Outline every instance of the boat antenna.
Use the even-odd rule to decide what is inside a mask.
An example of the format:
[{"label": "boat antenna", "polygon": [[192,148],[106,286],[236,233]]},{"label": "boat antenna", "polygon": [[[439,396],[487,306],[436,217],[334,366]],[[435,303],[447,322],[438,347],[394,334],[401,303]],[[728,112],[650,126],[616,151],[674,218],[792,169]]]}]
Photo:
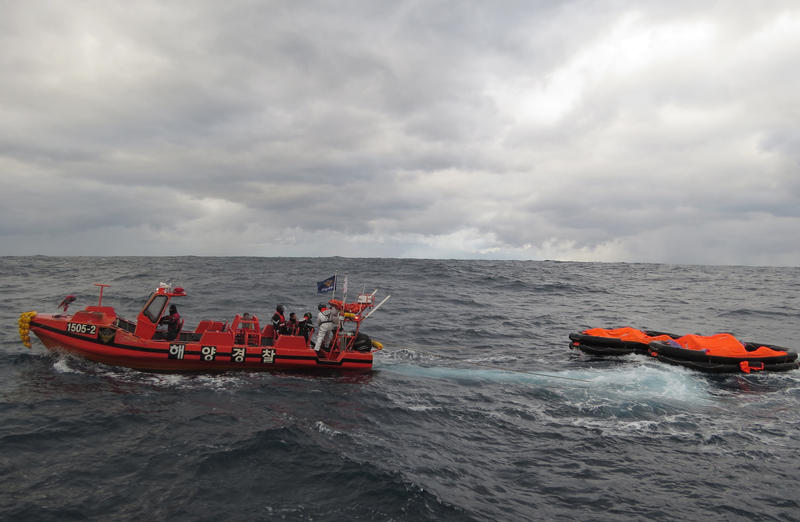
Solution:
[{"label": "boat antenna", "polygon": [[100,291],[98,303],[98,306],[102,306],[102,303],[103,291],[105,287],[109,287],[112,285],[99,283],[94,283],[95,286],[99,286],[100,287]]}]

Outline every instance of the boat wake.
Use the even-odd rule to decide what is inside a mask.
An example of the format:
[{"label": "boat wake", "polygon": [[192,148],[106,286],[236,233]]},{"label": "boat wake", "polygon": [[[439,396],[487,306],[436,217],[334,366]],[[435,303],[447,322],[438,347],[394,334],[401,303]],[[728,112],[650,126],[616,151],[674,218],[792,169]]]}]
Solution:
[{"label": "boat wake", "polygon": [[551,393],[558,393],[570,402],[581,401],[610,401],[618,403],[645,400],[666,401],[696,405],[712,403],[713,397],[709,390],[709,382],[688,370],[644,364],[613,368],[552,371],[546,372],[490,368],[479,366],[467,367],[409,364],[402,360],[398,362],[383,361],[375,368],[381,371],[416,378],[515,384],[526,386],[546,387]]}]

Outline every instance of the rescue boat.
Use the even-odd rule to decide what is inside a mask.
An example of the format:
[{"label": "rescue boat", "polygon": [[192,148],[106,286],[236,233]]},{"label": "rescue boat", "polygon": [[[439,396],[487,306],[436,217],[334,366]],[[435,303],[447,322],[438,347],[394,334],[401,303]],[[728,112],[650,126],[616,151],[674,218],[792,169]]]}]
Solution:
[{"label": "rescue boat", "polygon": [[650,355],[664,362],[712,373],[728,373],[762,371],[788,371],[800,367],[797,353],[783,347],[755,342],[742,342],[730,333],[721,333],[709,336],[696,335],[692,334],[680,336],[673,334],[624,327],[613,329],[594,328],[578,333],[570,334],[571,348],[580,350],[593,355],[623,355],[633,353]]},{"label": "rescue boat", "polygon": [[196,372],[326,369],[365,371],[372,369],[373,353],[383,347],[360,330],[361,323],[389,298],[375,305],[375,291],[370,294],[359,294],[354,303],[331,299],[328,303],[339,310],[339,318],[329,344],[318,353],[312,348],[315,338],[313,330],[308,336],[276,332],[272,324],[261,325],[257,316],[248,314],[236,314],[230,322],[203,320],[191,331],[181,328],[173,339],[167,339],[167,332],[159,328],[161,318],[166,316],[171,300],[188,296],[183,288],[161,283],[150,296],[134,321],[123,318],[113,307],[102,305],[104,284],[95,283],[101,288],[97,306],[88,306],[73,314],[67,314],[68,298],[61,302],[65,312],[55,314],[31,312],[20,314],[19,329],[23,344],[31,348],[30,333],[34,333],[49,350],[67,352],[96,362],[147,371]]}]

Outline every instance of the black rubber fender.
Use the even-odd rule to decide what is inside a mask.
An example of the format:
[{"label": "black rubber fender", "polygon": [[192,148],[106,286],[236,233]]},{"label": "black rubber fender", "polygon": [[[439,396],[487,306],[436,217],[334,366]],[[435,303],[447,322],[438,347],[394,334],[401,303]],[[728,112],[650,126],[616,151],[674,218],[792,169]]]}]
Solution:
[{"label": "black rubber fender", "polygon": [[368,352],[372,350],[372,342],[370,337],[366,334],[362,332],[359,332],[356,337],[353,343],[353,349],[360,352]]},{"label": "black rubber fender", "polygon": [[650,350],[667,357],[684,360],[705,363],[727,365],[732,364],[737,365],[742,361],[747,361],[751,363],[763,363],[767,365],[781,364],[791,362],[797,359],[797,354],[793,352],[778,356],[760,357],[732,357],[708,355],[704,351],[687,349],[682,347],[678,347],[662,342],[654,342],[650,344]]},{"label": "black rubber fender", "polygon": [[578,333],[572,333],[568,335],[572,342],[571,347],[579,349],[587,353],[595,355],[626,355],[632,353],[647,353],[648,345],[641,343],[621,340],[616,338],[592,336]]}]

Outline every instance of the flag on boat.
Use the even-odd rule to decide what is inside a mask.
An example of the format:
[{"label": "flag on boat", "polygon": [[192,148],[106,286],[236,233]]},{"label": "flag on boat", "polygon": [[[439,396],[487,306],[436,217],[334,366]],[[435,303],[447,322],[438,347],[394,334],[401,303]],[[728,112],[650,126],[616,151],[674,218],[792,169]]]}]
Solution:
[{"label": "flag on boat", "polygon": [[326,279],[317,283],[318,289],[318,293],[326,293],[331,292],[335,290],[336,282],[336,276],[334,275]]}]

